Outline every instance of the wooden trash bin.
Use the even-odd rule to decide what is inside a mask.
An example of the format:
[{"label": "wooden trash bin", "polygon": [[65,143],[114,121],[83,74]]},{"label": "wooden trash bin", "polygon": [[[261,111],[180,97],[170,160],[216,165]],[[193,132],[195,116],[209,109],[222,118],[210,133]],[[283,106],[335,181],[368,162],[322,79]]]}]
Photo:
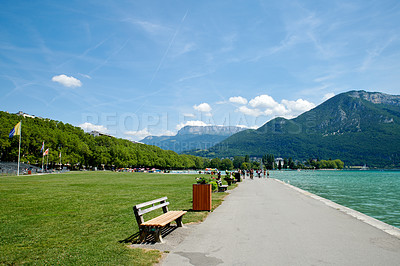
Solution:
[{"label": "wooden trash bin", "polygon": [[211,211],[212,205],[212,188],[211,184],[193,184],[193,210],[196,211]]}]

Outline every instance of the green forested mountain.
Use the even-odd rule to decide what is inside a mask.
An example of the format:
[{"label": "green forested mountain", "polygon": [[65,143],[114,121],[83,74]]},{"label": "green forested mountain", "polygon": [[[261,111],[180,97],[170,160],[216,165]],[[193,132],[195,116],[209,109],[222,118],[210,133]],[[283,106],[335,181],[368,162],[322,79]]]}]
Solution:
[{"label": "green forested mountain", "polygon": [[218,156],[223,157],[228,156],[247,155],[260,157],[265,154],[273,154],[280,157],[287,158],[291,157],[296,159],[323,158],[341,159],[347,165],[364,165],[380,167],[400,167],[400,97],[386,94],[361,91],[350,91],[336,96],[307,112],[293,119],[275,118],[256,130],[248,130],[237,133],[212,148],[208,150],[190,152],[193,154],[212,157]]},{"label": "green forested mountain", "polygon": [[42,159],[42,152],[40,152],[43,140],[45,143],[45,149],[49,148],[49,163],[53,165],[59,163],[59,153],[62,152],[62,163],[78,167],[87,166],[99,166],[104,165],[107,167],[153,167],[169,169],[203,168],[204,159],[189,155],[179,155],[172,151],[166,151],[154,146],[136,143],[132,143],[131,141],[107,136],[101,136],[95,137],[86,133],[80,128],[58,121],[48,119],[36,118],[25,118],[21,116],[0,111],[0,161],[17,161],[18,155],[18,136],[9,139],[9,132],[20,120],[22,123],[21,162],[28,162],[32,164],[41,165]]}]

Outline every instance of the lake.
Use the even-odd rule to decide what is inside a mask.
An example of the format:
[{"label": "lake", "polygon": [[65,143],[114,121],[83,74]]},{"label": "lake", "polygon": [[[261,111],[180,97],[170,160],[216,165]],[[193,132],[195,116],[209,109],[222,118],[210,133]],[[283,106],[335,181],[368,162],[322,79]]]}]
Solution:
[{"label": "lake", "polygon": [[312,193],[375,218],[393,226],[400,228],[400,171],[351,171],[344,170],[340,171],[270,171],[270,177],[278,179]]}]

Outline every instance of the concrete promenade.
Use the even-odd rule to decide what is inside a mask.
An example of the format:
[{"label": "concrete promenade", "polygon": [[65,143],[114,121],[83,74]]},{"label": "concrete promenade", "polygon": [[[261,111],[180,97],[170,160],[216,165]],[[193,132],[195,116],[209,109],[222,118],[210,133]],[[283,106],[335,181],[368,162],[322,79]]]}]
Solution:
[{"label": "concrete promenade", "polygon": [[161,265],[313,265],[400,265],[400,238],[389,234],[336,209],[319,200],[311,197],[305,193],[300,192],[276,180],[255,178],[254,180],[244,180],[209,217],[168,254]]}]

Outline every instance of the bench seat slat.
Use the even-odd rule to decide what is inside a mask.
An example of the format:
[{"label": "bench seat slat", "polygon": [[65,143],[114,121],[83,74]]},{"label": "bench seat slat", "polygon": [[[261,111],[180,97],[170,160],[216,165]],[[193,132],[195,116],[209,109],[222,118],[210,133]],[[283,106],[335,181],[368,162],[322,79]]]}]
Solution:
[{"label": "bench seat slat", "polygon": [[182,216],[187,212],[185,211],[170,211],[157,217],[141,224],[141,226],[152,226],[161,227],[165,226],[171,222]]}]

